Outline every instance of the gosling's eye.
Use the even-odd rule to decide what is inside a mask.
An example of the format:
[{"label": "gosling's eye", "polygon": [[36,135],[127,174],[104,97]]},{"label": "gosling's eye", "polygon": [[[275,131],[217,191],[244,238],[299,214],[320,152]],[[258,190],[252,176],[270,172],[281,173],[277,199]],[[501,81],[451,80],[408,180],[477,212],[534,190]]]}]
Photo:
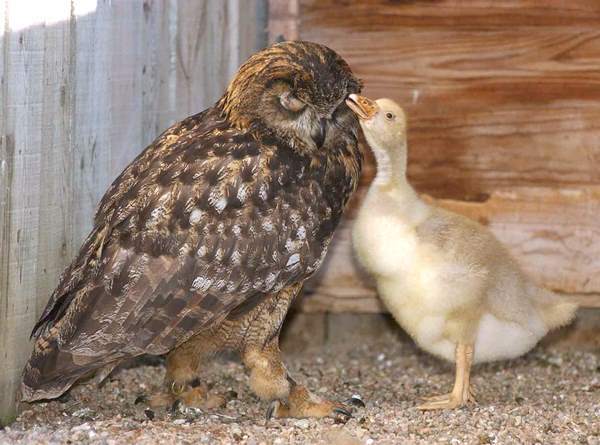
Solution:
[{"label": "gosling's eye", "polygon": [[390,120],[394,119],[394,114],[390,112],[387,112],[385,116],[386,118],[386,119]]},{"label": "gosling's eye", "polygon": [[283,92],[280,97],[280,102],[283,107],[287,110],[293,112],[298,112],[305,108],[306,104],[297,98],[290,92]]}]

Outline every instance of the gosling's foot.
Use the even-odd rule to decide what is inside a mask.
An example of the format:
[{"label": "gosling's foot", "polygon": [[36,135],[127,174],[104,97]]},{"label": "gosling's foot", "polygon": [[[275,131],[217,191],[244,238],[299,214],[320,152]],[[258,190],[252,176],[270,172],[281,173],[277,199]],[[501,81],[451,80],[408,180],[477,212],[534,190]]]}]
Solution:
[{"label": "gosling's foot", "polygon": [[473,391],[470,388],[462,394],[456,395],[454,392],[442,395],[423,397],[426,402],[416,407],[421,410],[453,409],[471,403],[477,404]]},{"label": "gosling's foot", "polygon": [[417,408],[421,410],[429,410],[450,409],[454,409],[465,404],[463,398],[452,393],[443,395],[427,397],[425,400],[427,400],[426,403],[420,404]]}]

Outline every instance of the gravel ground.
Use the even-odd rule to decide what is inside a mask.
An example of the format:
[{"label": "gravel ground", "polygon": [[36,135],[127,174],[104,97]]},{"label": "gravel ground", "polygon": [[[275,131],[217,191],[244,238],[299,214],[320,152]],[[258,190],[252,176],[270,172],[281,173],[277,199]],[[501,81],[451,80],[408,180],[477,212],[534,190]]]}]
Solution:
[{"label": "gravel ground", "polygon": [[159,443],[330,444],[496,444],[524,443],[529,444],[600,444],[600,354],[596,351],[561,350],[542,346],[519,360],[476,366],[473,379],[481,404],[452,411],[420,413],[415,407],[418,397],[448,391],[453,381],[452,367],[419,351],[408,341],[390,335],[352,349],[337,345],[286,356],[286,361],[293,374],[317,393],[345,399],[353,394],[361,394],[367,408],[356,410],[353,418],[345,424],[336,423],[333,419],[277,419],[265,424],[264,416],[267,405],[257,399],[248,391],[243,367],[235,361],[220,359],[211,364],[205,378],[214,393],[223,395],[227,400],[226,405],[209,412],[181,410],[172,413],[164,410],[148,411],[143,403],[134,404],[138,395],[155,390],[165,373],[161,361],[118,371],[100,388],[82,384],[60,401],[30,405],[13,424],[0,431],[0,444],[27,443],[61,443],[142,444]]}]

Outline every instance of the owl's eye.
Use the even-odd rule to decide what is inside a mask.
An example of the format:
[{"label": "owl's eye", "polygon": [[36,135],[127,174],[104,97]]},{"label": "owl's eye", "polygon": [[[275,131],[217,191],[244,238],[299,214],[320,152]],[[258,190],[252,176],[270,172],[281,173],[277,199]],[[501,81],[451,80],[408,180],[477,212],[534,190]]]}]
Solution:
[{"label": "owl's eye", "polygon": [[291,93],[286,91],[280,95],[280,102],[283,107],[287,110],[293,112],[298,112],[302,110],[306,107],[306,104],[297,98]]},{"label": "owl's eye", "polygon": [[386,119],[391,120],[395,119],[394,118],[394,114],[390,112],[387,112],[385,115]]}]

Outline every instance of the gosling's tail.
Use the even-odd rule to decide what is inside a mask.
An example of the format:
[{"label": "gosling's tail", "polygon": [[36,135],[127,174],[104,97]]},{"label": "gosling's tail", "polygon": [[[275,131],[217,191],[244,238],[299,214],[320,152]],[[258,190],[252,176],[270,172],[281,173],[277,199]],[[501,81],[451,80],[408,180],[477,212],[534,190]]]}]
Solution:
[{"label": "gosling's tail", "polygon": [[565,298],[550,291],[543,289],[539,289],[535,299],[541,315],[542,319],[549,330],[555,329],[570,324],[573,320],[578,306],[576,303],[569,301]]}]

